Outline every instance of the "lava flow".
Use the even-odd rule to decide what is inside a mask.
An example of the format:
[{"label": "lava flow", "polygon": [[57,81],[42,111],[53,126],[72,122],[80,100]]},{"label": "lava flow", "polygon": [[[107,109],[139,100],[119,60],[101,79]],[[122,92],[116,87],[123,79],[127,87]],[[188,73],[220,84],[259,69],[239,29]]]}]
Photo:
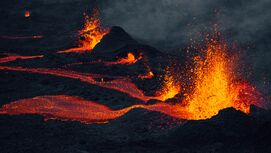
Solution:
[{"label": "lava flow", "polygon": [[13,61],[20,59],[32,59],[45,57],[43,55],[31,56],[24,56],[13,54],[7,54],[7,56],[2,58],[0,58],[0,63],[5,63]]},{"label": "lava flow", "polygon": [[138,56],[140,57],[135,57],[135,56],[134,54],[129,52],[127,55],[127,57],[118,59],[117,61],[113,62],[104,62],[104,64],[108,66],[111,65],[130,65],[135,63],[141,59],[142,59],[142,55]]},{"label": "lava flow", "polygon": [[64,95],[60,95],[56,96],[44,96],[36,97],[28,99],[19,100],[3,106],[0,110],[0,114],[18,115],[21,114],[39,114],[45,117],[45,120],[52,119],[76,121],[79,121],[83,123],[107,123],[108,121],[116,119],[123,115],[129,111],[136,108],[142,108],[153,111],[158,111],[162,113],[167,114],[173,117],[180,118],[187,118],[188,113],[182,111],[176,104],[176,106],[165,103],[158,103],[151,105],[133,105],[129,107],[118,110],[113,110],[106,106],[93,101],[85,100],[79,97],[75,97]]},{"label": "lava flow", "polygon": [[109,31],[109,29],[107,28],[102,27],[99,17],[99,13],[98,10],[95,9],[92,15],[92,17],[86,16],[85,15],[85,19],[84,28],[83,29],[79,31],[79,47],[69,49],[62,51],[58,51],[58,53],[67,53],[76,52],[78,53],[83,52],[92,51],[95,46],[100,42],[104,35],[106,35]]},{"label": "lava flow", "polygon": [[[69,78],[73,79],[77,79],[83,82],[85,82],[93,85],[97,85],[101,87],[116,90],[120,92],[128,94],[130,96],[146,102],[151,99],[156,99],[161,100],[157,97],[145,96],[143,92],[139,89],[137,87],[129,78],[125,78],[121,77],[115,79],[111,81],[95,81],[95,77],[101,79],[105,77],[104,75],[95,74],[87,73],[81,73],[73,71],[60,69],[37,68],[28,68],[18,67],[0,66],[0,70],[5,70],[18,71],[34,73],[52,75],[56,76]],[[115,77],[110,77],[113,78]]]},{"label": "lava flow", "polygon": [[[231,107],[248,114],[250,111],[251,104],[261,107],[263,106],[263,96],[257,91],[255,87],[244,81],[237,81],[237,79],[233,68],[235,61],[227,56],[228,48],[226,44],[214,40],[209,43],[207,49],[203,51],[203,56],[198,56],[194,58],[195,66],[192,70],[193,74],[193,84],[190,92],[183,94],[184,98],[178,103],[173,104],[164,102],[159,102],[154,104],[142,105],[133,105],[129,107],[118,110],[113,110],[108,107],[96,102],[85,100],[81,98],[63,95],[55,96],[43,96],[30,99],[19,100],[3,106],[0,110],[0,114],[18,115],[19,114],[37,114],[42,115],[47,119],[54,119],[78,121],[85,123],[96,123],[107,122],[118,118],[134,108],[141,108],[162,113],[177,118],[191,120],[198,120],[210,118],[218,114],[220,110]],[[61,70],[25,68],[17,67],[8,67],[0,66],[0,70],[6,70],[21,71],[44,74],[48,74],[76,79],[92,84],[126,93],[133,97],[146,101],[152,98],[161,98],[145,96],[142,91],[137,88],[129,79],[122,78],[107,82],[102,81],[100,82],[95,81],[95,77],[102,78],[99,75],[83,74],[76,72]],[[174,96],[181,90],[179,89],[173,94],[167,94],[171,89],[175,83],[172,77],[166,75],[165,82],[166,95]],[[165,99],[163,96],[161,100]]]}]

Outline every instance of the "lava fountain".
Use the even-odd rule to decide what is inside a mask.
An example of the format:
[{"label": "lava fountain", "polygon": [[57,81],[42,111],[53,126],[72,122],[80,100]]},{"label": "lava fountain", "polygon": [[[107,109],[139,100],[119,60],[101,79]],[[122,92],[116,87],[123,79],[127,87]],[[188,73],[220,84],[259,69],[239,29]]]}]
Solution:
[{"label": "lava fountain", "polygon": [[236,63],[234,59],[229,57],[227,54],[229,52],[227,44],[214,40],[212,40],[208,45],[206,50],[203,51],[204,57],[196,56],[194,59],[195,66],[193,70],[193,89],[191,93],[186,94],[186,97],[183,102],[187,111],[191,113],[190,119],[205,119],[210,118],[215,115],[221,110],[230,107],[232,107],[245,113],[250,113],[250,104],[256,104],[261,101],[260,95],[253,86],[249,84],[244,82],[236,81],[236,75],[234,72],[234,67]]},{"label": "lava fountain", "polygon": [[178,94],[180,93],[180,89],[181,89],[180,85],[175,81],[173,76],[169,70],[169,68],[167,68],[165,76],[164,76],[162,84],[162,88],[158,91],[156,93],[157,96],[161,98],[158,99],[162,99],[160,100],[164,101],[168,99],[173,98]]},{"label": "lava fountain", "polygon": [[79,41],[79,47],[69,49],[62,51],[57,52],[59,53],[65,53],[76,52],[80,53],[81,52],[92,51],[95,46],[100,42],[104,35],[106,35],[109,31],[109,29],[107,28],[102,27],[99,17],[99,12],[96,8],[93,12],[92,17],[90,17],[86,15],[85,18],[84,25],[83,29],[78,32],[79,38],[80,36],[78,43]]},{"label": "lava fountain", "polygon": [[[177,118],[191,120],[201,120],[210,118],[218,114],[220,110],[231,107],[241,111],[247,114],[250,113],[250,107],[252,104],[263,108],[263,96],[257,91],[255,87],[244,81],[239,81],[234,72],[235,61],[227,55],[229,50],[226,44],[219,41],[212,40],[207,46],[207,49],[202,51],[203,56],[196,56],[194,59],[194,67],[192,70],[193,73],[191,91],[184,94],[183,98],[180,102],[175,104],[164,102],[160,102],[153,104],[132,105],[126,108],[118,110],[113,110],[108,107],[93,101],[85,100],[79,97],[73,97],[65,95],[53,96],[43,96],[20,100],[4,105],[0,110],[0,114],[18,115],[21,114],[38,114],[43,116],[47,119],[54,119],[78,121],[85,123],[102,123],[116,119],[135,108],[140,108],[159,112]],[[96,82],[91,74],[85,75],[87,74],[72,73],[64,71],[56,70],[55,71],[43,69],[38,69],[6,67],[0,67],[1,70],[6,70],[25,71],[29,72],[54,75],[76,79],[92,84],[107,88],[118,90],[120,92],[128,93],[131,97],[135,97],[144,101],[148,100],[156,97],[147,97],[140,91],[134,89],[137,89],[135,85],[126,80],[119,79],[109,82]],[[165,77],[166,86],[170,88],[174,85],[173,79],[170,77]],[[166,87],[165,90],[171,90]]]}]

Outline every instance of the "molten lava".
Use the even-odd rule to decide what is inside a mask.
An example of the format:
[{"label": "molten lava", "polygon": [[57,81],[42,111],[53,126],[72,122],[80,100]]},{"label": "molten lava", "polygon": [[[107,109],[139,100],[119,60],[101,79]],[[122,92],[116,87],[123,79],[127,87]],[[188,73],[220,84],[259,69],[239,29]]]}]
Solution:
[{"label": "molten lava", "polygon": [[30,11],[26,10],[24,15],[26,18],[30,17],[31,13],[30,15]]},{"label": "molten lava", "polygon": [[118,59],[117,61],[113,62],[104,62],[105,65],[119,65],[117,64],[124,65],[130,65],[135,63],[141,59],[142,59],[142,55],[138,56],[140,57],[135,57],[135,56],[134,54],[129,52],[127,55],[127,57]]},{"label": "molten lava", "polygon": [[[208,119],[217,114],[221,110],[230,107],[232,107],[245,113],[250,113],[250,105],[262,106],[262,96],[255,88],[245,81],[238,81],[233,67],[236,62],[227,55],[229,50],[226,44],[222,42],[214,40],[207,45],[207,49],[201,52],[201,55],[194,58],[194,68],[191,70],[193,73],[191,90],[185,90],[184,98],[178,103],[174,104],[163,102],[159,102],[155,104],[141,105],[133,105],[129,107],[118,110],[113,110],[108,107],[93,101],[89,101],[78,97],[73,97],[64,95],[54,96],[43,96],[15,101],[0,108],[0,114],[18,115],[19,114],[38,114],[43,116],[47,119],[54,119],[78,121],[85,123],[104,123],[118,118],[134,108],[140,108],[163,113],[176,118],[194,120]],[[166,73],[164,78],[163,87],[157,96],[145,96],[143,92],[128,78],[116,77],[111,81],[103,81],[104,75],[77,72],[68,70],[40,68],[28,68],[18,67],[0,66],[0,70],[9,70],[51,75],[76,79],[86,83],[118,91],[145,102],[151,99],[155,99],[163,101],[174,96],[180,92],[180,86],[175,81],[173,75]],[[136,59],[133,53],[126,58],[122,59],[122,63],[133,63]],[[97,78],[103,80],[97,82]],[[188,82],[182,82],[185,84]]]},{"label": "molten lava", "polygon": [[104,35],[106,35],[109,31],[109,29],[107,28],[102,27],[99,17],[99,13],[97,9],[95,9],[92,15],[92,17],[86,16],[85,15],[85,19],[84,28],[83,29],[79,31],[79,45],[77,48],[73,48],[66,50],[57,52],[60,53],[64,53],[77,52],[81,53],[80,52],[92,51],[95,46],[100,42]]},{"label": "molten lava", "polygon": [[126,58],[122,58],[117,61],[117,63],[122,64],[127,64],[128,65],[136,63],[136,62],[142,58],[142,56],[141,56],[137,59],[133,53],[128,53]]},{"label": "molten lava", "polygon": [[175,82],[173,76],[169,74],[171,73],[165,72],[167,73],[164,77],[163,85],[162,86],[161,90],[156,93],[156,95],[160,97],[159,100],[160,98],[163,102],[164,101],[168,99],[173,98],[180,92],[180,85],[179,85]]},{"label": "molten lava", "polygon": [[6,57],[0,58],[0,63],[5,63],[13,61],[20,59],[32,59],[45,57],[43,55],[31,56],[24,56],[13,54],[8,54]]},{"label": "molten lava", "polygon": [[138,77],[138,78],[143,79],[150,79],[154,77],[154,76],[153,72],[149,70],[147,73],[148,74],[140,74]]},{"label": "molten lava", "polygon": [[[38,68],[28,68],[18,67],[0,66],[0,70],[5,70],[18,71],[34,73],[52,75],[56,76],[69,78],[73,79],[77,79],[83,82],[85,82],[89,84],[96,85],[101,87],[110,89],[118,91],[127,94],[132,97],[139,99],[145,102],[146,102],[151,99],[156,99],[161,100],[157,97],[145,96],[143,92],[128,78],[117,77],[114,80],[105,82],[106,81],[95,81],[96,78],[101,79],[107,76],[97,74],[85,73],[81,73],[69,70],[58,69]],[[115,77],[110,77],[113,78]]]},{"label": "molten lava", "polygon": [[157,111],[178,118],[186,118],[188,113],[182,111],[176,106],[164,103],[159,103],[151,105],[133,105],[129,107],[118,110],[113,110],[106,106],[93,101],[85,100],[79,97],[75,97],[64,95],[59,95],[57,96],[45,96],[35,97],[30,99],[26,99],[15,101],[9,104],[4,105],[0,110],[0,114],[18,115],[21,114],[38,114],[44,116],[46,120],[51,119],[78,121],[85,123],[107,123],[108,121],[116,119],[123,115],[129,111],[136,108],[143,108],[148,110]]},{"label": "molten lava", "polygon": [[250,96],[240,96],[244,93],[247,93],[247,95],[257,95],[256,89],[248,84],[242,84],[242,85],[235,81],[235,76],[233,68],[233,64],[236,62],[227,56],[228,50],[227,45],[216,41],[212,41],[214,42],[209,43],[207,49],[203,51],[205,57],[198,56],[194,58],[195,62],[195,67],[193,71],[194,75],[194,83],[193,92],[188,94],[183,102],[188,112],[192,113],[191,119],[205,119],[210,118],[215,115],[221,110],[226,108],[231,107],[249,114],[250,109],[250,105],[261,99],[253,98]]}]

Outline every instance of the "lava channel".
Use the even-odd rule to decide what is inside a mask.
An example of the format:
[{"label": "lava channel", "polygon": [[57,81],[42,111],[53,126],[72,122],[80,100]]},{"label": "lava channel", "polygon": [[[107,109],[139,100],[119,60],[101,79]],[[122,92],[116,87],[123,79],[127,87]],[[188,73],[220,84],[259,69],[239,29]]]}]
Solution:
[{"label": "lava channel", "polygon": [[83,82],[85,82],[89,84],[96,85],[101,87],[115,90],[120,92],[125,93],[134,98],[136,98],[142,101],[146,102],[151,99],[155,99],[162,100],[158,98],[160,97],[150,96],[145,96],[142,90],[138,89],[138,88],[129,78],[125,78],[121,77],[111,81],[95,81],[95,78],[101,79],[104,77],[103,75],[86,73],[81,73],[73,71],[60,69],[37,68],[30,68],[18,67],[0,66],[0,70],[4,70],[17,71],[34,73],[52,75],[56,76],[69,78],[73,79],[77,79]]},{"label": "lava channel", "polygon": [[45,57],[43,55],[31,56],[24,56],[13,54],[8,54],[6,57],[0,58],[0,63],[5,63],[18,60],[19,59],[30,59],[41,58]]}]

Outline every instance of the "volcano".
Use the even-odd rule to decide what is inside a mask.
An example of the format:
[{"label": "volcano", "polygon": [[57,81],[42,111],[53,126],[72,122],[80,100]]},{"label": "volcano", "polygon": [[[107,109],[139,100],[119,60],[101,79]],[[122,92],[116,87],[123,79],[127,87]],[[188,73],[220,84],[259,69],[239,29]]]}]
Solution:
[{"label": "volcano", "polygon": [[[231,54],[229,44],[220,38],[223,37],[216,31],[207,35],[213,37],[205,42],[205,46],[199,49],[190,57],[186,57],[182,51],[182,55],[172,55],[135,39],[121,27],[117,26],[109,27],[104,26],[98,16],[97,9],[89,11],[93,13],[83,18],[83,24],[75,30],[71,36],[60,35],[69,30],[58,28],[55,37],[45,36],[37,37],[29,35],[33,31],[40,31],[32,25],[26,36],[22,30],[17,37],[0,37],[3,42],[15,42],[12,49],[8,43],[1,46],[0,57],[0,142],[0,153],[30,152],[51,153],[126,152],[184,152],[188,153],[197,152],[219,152],[224,153],[231,152],[235,153],[246,152],[271,152],[271,132],[271,113],[267,106],[270,100],[253,84],[237,75],[235,70],[238,60]],[[45,22],[42,18],[36,20],[43,15],[40,10],[46,10],[58,15],[57,11],[49,9],[57,2],[43,2],[42,8],[29,8],[21,10],[20,16],[16,22],[10,22],[10,27],[2,26],[11,32],[17,22],[23,22],[27,25],[31,25],[30,21],[41,23]],[[70,9],[75,7],[78,16],[84,13],[78,13],[77,7],[83,9],[85,2],[61,1],[61,6],[65,5]],[[56,41],[56,36],[61,46],[51,48],[51,42]],[[29,50],[17,50],[30,44]],[[54,27],[55,18],[52,22],[50,27]],[[48,32],[46,28],[45,32],[41,30],[41,34]]]}]

